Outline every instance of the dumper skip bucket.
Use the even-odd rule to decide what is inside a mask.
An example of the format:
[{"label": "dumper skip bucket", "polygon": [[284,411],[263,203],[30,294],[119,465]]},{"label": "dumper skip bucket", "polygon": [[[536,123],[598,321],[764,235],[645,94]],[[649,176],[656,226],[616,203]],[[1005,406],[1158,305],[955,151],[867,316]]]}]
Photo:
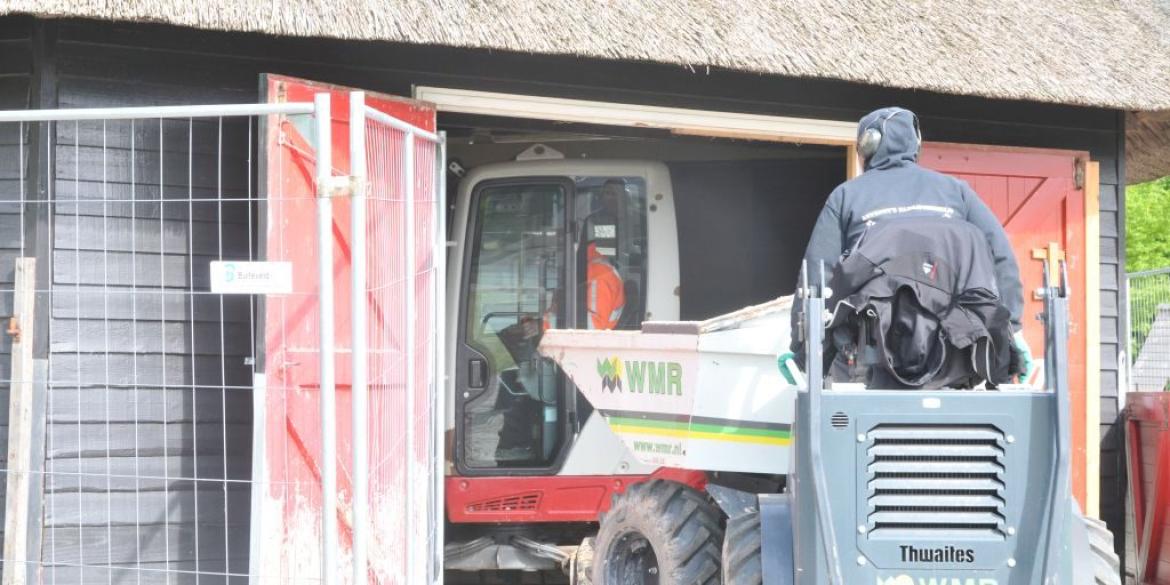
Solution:
[{"label": "dumper skip bucket", "polygon": [[786,383],[776,367],[777,356],[788,348],[791,296],[700,322],[645,322],[640,331],[547,330],[539,346],[540,353],[556,361],[638,460],[649,465],[708,470],[775,474],[788,472],[796,392],[797,388]]}]

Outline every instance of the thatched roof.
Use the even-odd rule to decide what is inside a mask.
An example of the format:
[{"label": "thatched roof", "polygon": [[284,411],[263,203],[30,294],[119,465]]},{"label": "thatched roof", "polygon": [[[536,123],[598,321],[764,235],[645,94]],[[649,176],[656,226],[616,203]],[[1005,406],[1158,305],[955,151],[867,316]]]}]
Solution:
[{"label": "thatched roof", "polygon": [[1170,109],[1156,112],[1132,112],[1127,115],[1126,142],[1126,179],[1129,184],[1140,183],[1170,175]]},{"label": "thatched roof", "polygon": [[[795,0],[787,2],[748,0],[400,0],[4,0],[0,13],[29,13],[41,16],[160,22],[191,27],[288,35],[374,40],[671,63],[697,67],[708,66],[786,76],[828,78],[909,89],[1144,111],[1170,111],[1170,2],[1163,0],[974,0],[951,2],[942,0],[845,2],[838,0]],[[1170,138],[1164,133],[1151,139],[1159,148],[1152,167],[1170,173]],[[1137,160],[1128,167],[1131,177],[1146,178],[1150,171]],[[1147,143],[1144,135],[1130,143]]]}]

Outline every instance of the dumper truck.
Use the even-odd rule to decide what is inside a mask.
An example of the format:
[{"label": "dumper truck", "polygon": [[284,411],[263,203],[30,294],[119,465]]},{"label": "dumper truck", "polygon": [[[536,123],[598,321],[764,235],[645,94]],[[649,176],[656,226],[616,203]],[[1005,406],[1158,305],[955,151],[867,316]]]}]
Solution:
[{"label": "dumper truck", "polygon": [[[699,495],[649,482],[615,495],[592,548],[592,583],[725,583],[733,585],[839,585],[870,583],[881,585],[1120,584],[1120,565],[1110,532],[1101,521],[1082,515],[1070,489],[1071,420],[1067,370],[1068,284],[1044,281],[1045,386],[1002,384],[993,389],[896,390],[826,382],[822,350],[825,322],[816,316],[803,320],[807,378],[794,390],[743,362],[759,348],[750,311],[703,323],[645,323],[640,332],[551,330],[544,335],[539,351],[558,362],[641,459],[708,470],[712,479],[706,487],[726,518],[707,514]],[[608,383],[595,363],[618,356],[627,378],[637,363],[673,360],[684,379],[692,375],[700,381],[690,396],[673,392],[669,381],[653,392],[648,387]],[[787,463],[785,487],[758,493],[718,483],[716,469],[768,472],[777,460]],[[824,282],[812,284],[806,278],[797,294],[807,316],[825,315]],[[710,536],[723,532],[719,572],[707,570]],[[750,446],[782,436],[786,457],[762,455]],[[676,528],[665,521],[675,514],[695,519]],[[758,368],[776,370],[776,364],[759,361]],[[610,359],[606,375],[618,369]],[[659,458],[660,447],[674,458]],[[771,325],[772,336],[786,327]]]}]

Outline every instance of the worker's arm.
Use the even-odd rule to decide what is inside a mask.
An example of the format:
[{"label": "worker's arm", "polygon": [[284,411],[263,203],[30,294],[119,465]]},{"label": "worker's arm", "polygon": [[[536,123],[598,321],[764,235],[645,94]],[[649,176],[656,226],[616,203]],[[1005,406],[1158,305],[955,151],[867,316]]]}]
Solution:
[{"label": "worker's arm", "polygon": [[[820,283],[819,269],[822,263],[826,272],[824,280],[827,284],[833,267],[838,261],[844,249],[845,232],[842,223],[841,212],[844,193],[841,185],[831,193],[816,222],[803,258],[807,263],[809,280],[816,285]],[[800,316],[803,311],[803,305],[800,299],[796,299],[791,312],[791,336],[790,349],[796,356],[798,364],[804,365],[803,345],[798,334]]]},{"label": "worker's arm", "polygon": [[1013,248],[1002,225],[998,219],[966,182],[961,186],[967,207],[966,220],[980,229],[986,235],[995,263],[996,281],[1001,299],[1010,313],[1014,332],[1022,329],[1023,295],[1023,288],[1018,265]]}]

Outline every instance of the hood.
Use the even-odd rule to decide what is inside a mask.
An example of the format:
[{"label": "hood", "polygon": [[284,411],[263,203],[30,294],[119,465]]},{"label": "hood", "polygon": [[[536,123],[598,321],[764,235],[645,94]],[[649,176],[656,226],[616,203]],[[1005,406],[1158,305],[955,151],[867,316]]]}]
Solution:
[{"label": "hood", "polygon": [[890,107],[875,110],[861,119],[858,128],[858,138],[869,128],[875,128],[882,132],[883,136],[877,151],[865,161],[864,170],[893,168],[917,161],[919,148],[915,114],[902,108]]}]

